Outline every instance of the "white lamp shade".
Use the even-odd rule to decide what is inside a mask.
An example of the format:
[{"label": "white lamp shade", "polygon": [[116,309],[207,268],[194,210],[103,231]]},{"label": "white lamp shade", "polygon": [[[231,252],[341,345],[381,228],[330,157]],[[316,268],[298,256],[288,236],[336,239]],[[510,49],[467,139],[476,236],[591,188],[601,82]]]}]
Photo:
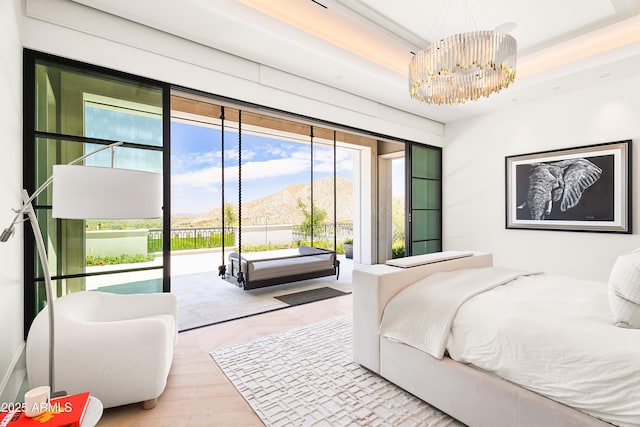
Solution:
[{"label": "white lamp shade", "polygon": [[73,165],[53,165],[52,199],[52,216],[56,218],[77,219],[129,219],[156,218],[162,216],[162,179],[161,174],[127,169]]}]

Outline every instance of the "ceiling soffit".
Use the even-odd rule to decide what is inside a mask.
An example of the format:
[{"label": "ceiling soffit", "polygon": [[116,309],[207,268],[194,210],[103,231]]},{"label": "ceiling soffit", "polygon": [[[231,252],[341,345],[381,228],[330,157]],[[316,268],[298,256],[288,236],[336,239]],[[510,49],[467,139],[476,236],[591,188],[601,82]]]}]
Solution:
[{"label": "ceiling soffit", "polygon": [[[479,27],[513,21],[518,26],[512,33],[519,43],[518,74],[516,81],[509,89],[480,102],[454,106],[431,106],[409,99],[407,85],[407,65],[412,52],[430,38],[439,37],[446,31],[462,32],[465,19],[449,19],[460,12],[443,10],[442,0],[426,2],[412,1],[389,2],[385,0],[319,0],[326,8],[312,1],[272,0],[187,0],[179,3],[165,2],[161,8],[154,0],[72,0],[77,2],[250,60],[343,90],[404,111],[443,122],[452,121],[511,105],[512,99],[526,100],[540,95],[539,85],[556,86],[553,81],[574,73],[582,86],[594,85],[591,69],[599,72],[603,69],[614,78],[628,77],[624,60],[634,61],[640,53],[640,20],[637,0],[569,0],[485,1],[479,6],[470,0],[474,24]],[[435,30],[420,17],[439,17],[446,21]],[[465,2],[453,0],[452,4]]]}]

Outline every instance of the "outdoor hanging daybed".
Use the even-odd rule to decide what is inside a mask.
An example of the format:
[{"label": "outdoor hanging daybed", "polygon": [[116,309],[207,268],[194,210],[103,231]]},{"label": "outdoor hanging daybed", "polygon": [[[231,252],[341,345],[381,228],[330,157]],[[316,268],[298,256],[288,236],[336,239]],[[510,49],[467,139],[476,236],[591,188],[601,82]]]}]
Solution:
[{"label": "outdoor hanging daybed", "polygon": [[[219,276],[236,284],[245,290],[253,289],[280,284],[334,275],[339,279],[339,261],[336,257],[336,251],[302,245],[298,248],[242,253],[242,111],[238,111],[238,239],[237,244],[238,252],[232,252],[229,256],[229,265],[222,264],[218,268]],[[221,110],[222,151],[224,154],[224,131],[225,127],[224,106]],[[311,159],[311,176],[313,177],[313,127],[311,127],[310,135]],[[224,261],[226,239],[222,238],[222,256]],[[336,202],[335,197],[335,167],[334,170],[334,219]],[[222,183],[222,198],[224,207],[224,173]],[[226,229],[225,218],[222,214],[222,230]],[[311,224],[311,243],[313,246],[313,224]],[[313,201],[313,178],[311,182],[311,198]],[[335,157],[336,136],[334,130],[334,155]],[[334,249],[336,245],[335,235],[336,231],[334,222]],[[221,166],[224,170],[224,155]]]},{"label": "outdoor hanging daybed", "polygon": [[[234,252],[229,255],[230,275],[236,279],[237,284],[246,290],[321,277],[335,275],[339,279],[339,262],[336,258],[335,251],[311,247],[302,245],[298,248],[246,253],[241,254]],[[243,281],[237,280],[239,271],[243,272],[242,277]]]}]

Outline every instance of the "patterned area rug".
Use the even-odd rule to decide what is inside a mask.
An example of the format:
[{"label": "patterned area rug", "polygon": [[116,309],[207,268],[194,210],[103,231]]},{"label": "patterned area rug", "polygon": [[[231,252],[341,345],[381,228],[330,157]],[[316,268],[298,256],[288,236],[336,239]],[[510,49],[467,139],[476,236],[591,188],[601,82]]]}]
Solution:
[{"label": "patterned area rug", "polygon": [[267,426],[400,426],[462,426],[459,422],[353,362],[352,357],[351,316],[344,316],[314,324],[306,327],[255,339],[241,344],[210,352],[213,358]]}]

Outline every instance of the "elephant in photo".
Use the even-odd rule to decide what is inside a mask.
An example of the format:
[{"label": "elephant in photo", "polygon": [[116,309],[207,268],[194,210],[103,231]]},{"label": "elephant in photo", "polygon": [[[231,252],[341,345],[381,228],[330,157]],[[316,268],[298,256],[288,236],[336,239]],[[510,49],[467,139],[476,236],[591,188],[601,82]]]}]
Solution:
[{"label": "elephant in photo", "polygon": [[576,206],[579,202],[584,191],[598,181],[602,173],[602,169],[586,159],[579,158],[546,163],[535,163],[531,165],[531,172],[529,176],[529,185],[527,201],[518,207],[518,209],[528,209],[531,220],[543,220],[551,214],[553,202],[560,202],[560,210],[563,212]]}]

